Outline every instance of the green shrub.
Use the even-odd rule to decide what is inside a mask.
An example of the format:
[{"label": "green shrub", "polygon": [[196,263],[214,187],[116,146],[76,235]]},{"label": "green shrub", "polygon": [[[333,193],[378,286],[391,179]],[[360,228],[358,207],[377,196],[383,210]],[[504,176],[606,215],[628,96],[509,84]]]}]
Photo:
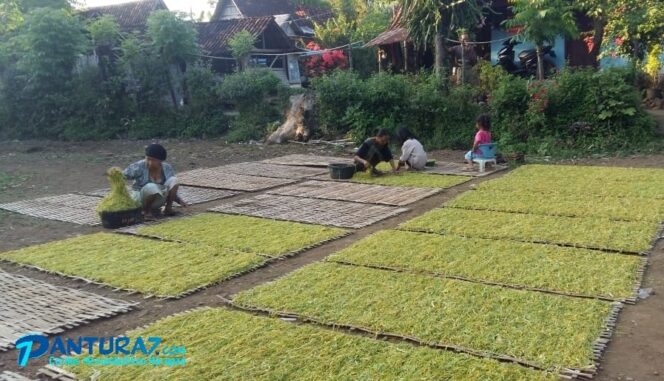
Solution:
[{"label": "green shrub", "polygon": [[565,70],[551,80],[530,82],[514,76],[501,77],[490,98],[490,103],[493,120],[494,134],[503,152],[526,152],[539,155],[562,155],[575,154],[582,150],[585,154],[641,148],[653,138],[653,122],[642,107],[638,90],[633,86],[636,76],[634,68],[625,68],[596,71],[591,69]]},{"label": "green shrub", "polygon": [[315,78],[311,84],[316,93],[316,113],[321,130],[324,135],[333,136],[346,133],[350,127],[345,118],[348,109],[359,103],[363,86],[363,82],[356,73],[349,71],[343,71],[339,70],[328,75]]},{"label": "green shrub", "polygon": [[321,130],[324,135],[333,136],[348,134],[358,143],[375,133],[376,129],[382,127],[393,131],[403,125],[412,130],[428,148],[466,148],[472,140],[473,122],[480,110],[475,98],[478,94],[477,90],[470,87],[461,87],[448,90],[445,81],[434,75],[423,73],[416,75],[395,75],[384,73],[376,74],[364,80],[354,73],[339,71],[316,79],[313,84],[316,91],[316,111]]},{"label": "green shrub", "polygon": [[283,110],[287,103],[290,92],[270,70],[260,69],[250,69],[243,72],[236,73],[225,76],[218,90],[222,100],[234,104],[239,112],[238,116],[230,122],[229,133],[227,137],[229,142],[256,140],[262,139],[266,134],[269,123],[280,119]]},{"label": "green shrub", "polygon": [[410,111],[409,102],[412,92],[408,76],[381,73],[370,77],[365,81],[361,91],[359,101],[348,110],[345,119],[351,126],[351,135],[356,142],[360,142],[374,134],[378,128],[386,128],[393,131],[407,120]]},{"label": "green shrub", "polygon": [[483,94],[488,96],[493,93],[496,89],[498,85],[505,77],[509,75],[501,66],[493,66],[490,62],[486,61],[481,61],[478,63],[479,79],[480,85],[479,83],[480,90]]},{"label": "green shrub", "polygon": [[507,76],[500,79],[495,90],[490,97],[490,104],[492,119],[492,127],[495,135],[498,137],[505,135],[517,141],[527,141],[529,134],[526,122],[526,113],[528,109],[529,96],[526,80],[515,76]]},{"label": "green shrub", "polygon": [[478,89],[467,85],[452,88],[447,96],[439,98],[442,105],[437,116],[434,133],[431,143],[432,147],[438,147],[458,149],[466,149],[471,148],[475,131],[475,119],[483,110],[476,100],[478,95]]},{"label": "green shrub", "polygon": [[653,127],[652,122],[641,105],[639,93],[630,82],[634,78],[628,68],[621,70],[603,70],[598,72],[590,70],[563,71],[555,80],[558,86],[551,89],[550,102],[546,111],[546,133],[538,134],[542,137],[547,136],[558,139],[553,145],[571,148],[589,149],[595,151],[602,151],[624,149],[637,146],[653,137]]}]

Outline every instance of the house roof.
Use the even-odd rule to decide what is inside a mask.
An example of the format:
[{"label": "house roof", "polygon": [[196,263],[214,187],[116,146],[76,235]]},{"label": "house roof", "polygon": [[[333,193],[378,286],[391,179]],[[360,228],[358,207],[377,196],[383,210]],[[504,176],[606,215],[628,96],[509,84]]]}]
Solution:
[{"label": "house roof", "polygon": [[365,47],[369,47],[382,45],[386,45],[406,41],[409,37],[407,28],[402,26],[402,7],[395,7],[390,25],[387,30],[383,32],[369,42],[365,44]]},{"label": "house roof", "polygon": [[400,27],[395,27],[384,32],[372,40],[365,44],[365,47],[369,47],[383,45],[387,45],[400,42],[406,41],[408,38],[408,29]]},{"label": "house roof", "polygon": [[323,22],[334,15],[330,9],[300,5],[292,0],[218,0],[216,8],[211,20],[217,20],[221,18],[221,13],[224,6],[227,2],[232,1],[237,7],[243,17],[257,17],[283,15],[288,14],[292,15],[293,19],[304,19],[316,22]]},{"label": "house roof", "polygon": [[[228,44],[228,40],[238,32],[246,30],[257,38],[271,26],[274,26],[274,32],[281,33],[284,40],[288,41],[287,37],[279,27],[272,16],[235,19],[214,21],[197,23],[199,45],[206,51],[210,53],[222,55],[229,54]],[[273,34],[271,37],[278,37]]]},{"label": "house roof", "polygon": [[86,18],[94,18],[106,15],[114,16],[121,29],[126,32],[136,30],[144,30],[147,24],[147,20],[151,13],[157,10],[169,10],[163,0],[140,0],[113,5],[87,8],[80,13]]}]

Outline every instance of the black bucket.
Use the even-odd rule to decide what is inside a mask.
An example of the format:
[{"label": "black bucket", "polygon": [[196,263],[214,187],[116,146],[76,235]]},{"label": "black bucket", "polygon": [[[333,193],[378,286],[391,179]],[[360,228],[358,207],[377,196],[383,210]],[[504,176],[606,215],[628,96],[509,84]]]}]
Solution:
[{"label": "black bucket", "polygon": [[355,165],[351,164],[339,163],[333,163],[328,165],[330,176],[333,179],[348,179],[352,178],[355,173],[356,169]]},{"label": "black bucket", "polygon": [[106,228],[113,229],[128,226],[139,223],[143,222],[142,208],[141,207],[135,209],[123,211],[113,212],[101,212],[100,216],[101,218],[102,226]]}]

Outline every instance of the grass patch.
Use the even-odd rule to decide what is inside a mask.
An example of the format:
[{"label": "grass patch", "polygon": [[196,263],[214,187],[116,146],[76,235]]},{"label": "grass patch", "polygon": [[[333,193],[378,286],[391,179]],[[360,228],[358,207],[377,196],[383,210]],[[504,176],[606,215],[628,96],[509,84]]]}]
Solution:
[{"label": "grass patch", "polygon": [[0,254],[0,259],[38,267],[45,270],[88,279],[118,288],[135,290],[147,294],[161,296],[177,296],[190,290],[209,285],[231,276],[248,270],[265,262],[266,258],[250,253],[243,253],[202,245],[174,243],[108,233],[97,233],[30,247]]},{"label": "grass patch", "polygon": [[522,166],[510,173],[510,177],[517,177],[547,179],[552,178],[565,180],[572,178],[581,178],[585,181],[600,181],[604,183],[619,182],[655,182],[661,185],[664,184],[664,170],[656,168],[638,168],[616,167],[586,166],[564,165],[551,165],[533,164]]},{"label": "grass patch", "polygon": [[528,192],[543,194],[542,198],[557,194],[571,195],[581,200],[585,200],[592,204],[602,202],[604,197],[623,198],[664,199],[664,194],[662,190],[664,184],[650,181],[614,182],[609,183],[601,180],[592,180],[582,177],[569,177],[565,178],[545,177],[536,178],[514,175],[510,174],[501,178],[481,183],[476,189],[486,191]]},{"label": "grass patch", "polygon": [[10,188],[18,187],[22,183],[27,180],[29,176],[25,175],[18,175],[20,176],[11,175],[8,173],[0,171],[0,190],[6,190]]},{"label": "grass patch", "polygon": [[416,337],[422,341],[455,345],[475,350],[507,355],[549,368],[584,368],[593,365],[593,344],[602,332],[612,307],[611,303],[590,299],[580,299],[529,291],[524,291],[407,273],[401,273],[327,263],[308,265],[280,280],[240,293],[234,300],[238,305],[299,314],[327,324],[353,325],[375,331]]},{"label": "grass patch", "polygon": [[664,214],[664,199],[655,200],[640,198],[625,198],[605,197],[599,202],[590,202],[587,198],[569,194],[559,193],[553,193],[546,196],[524,190],[485,190],[466,192],[446,204],[451,207],[462,208],[514,212],[535,214],[580,217],[594,217],[632,221],[643,221],[660,222]]},{"label": "grass patch", "polygon": [[[130,332],[128,336],[162,336],[164,345],[185,345],[187,364],[182,367],[99,367],[103,381],[138,380],[153,381],[170,380],[380,380],[492,380],[497,381],[520,380],[555,380],[554,375],[510,364],[443,351],[404,344],[396,344],[345,334],[307,325],[297,325],[266,317],[261,317],[221,308],[198,310],[163,319],[144,329]],[[87,379],[95,372],[90,366],[81,366],[66,369],[73,372],[81,379]]]},{"label": "grass patch", "polygon": [[633,297],[637,274],[642,258],[636,256],[605,254],[592,250],[509,241],[489,240],[399,231],[380,231],[329,257],[327,261],[348,263],[364,266],[376,266],[399,270],[439,274],[477,280],[583,295],[616,299]]},{"label": "grass patch", "polygon": [[8,174],[4,172],[0,172],[0,190],[3,190],[9,187],[12,183],[14,179],[13,177]]},{"label": "grass patch", "polygon": [[374,177],[367,172],[358,172],[353,176],[352,181],[354,182],[378,185],[431,188],[449,188],[471,180],[471,177],[463,176],[429,174],[420,172],[403,170],[396,173],[391,173],[391,167],[386,163],[379,163],[378,169],[387,173],[381,176]]},{"label": "grass patch", "polygon": [[193,217],[171,220],[161,224],[146,226],[139,228],[138,233],[186,242],[204,244],[216,247],[255,253],[260,253],[272,256],[281,256],[346,234],[347,230],[338,228],[245,216],[227,215],[216,213],[204,213]]},{"label": "grass patch", "polygon": [[530,242],[542,242],[601,249],[640,253],[650,249],[658,228],[660,224],[649,222],[619,221],[597,218],[580,218],[470,210],[451,208],[443,208],[433,210],[400,225],[401,229],[442,234],[451,234],[477,238],[506,239]]}]

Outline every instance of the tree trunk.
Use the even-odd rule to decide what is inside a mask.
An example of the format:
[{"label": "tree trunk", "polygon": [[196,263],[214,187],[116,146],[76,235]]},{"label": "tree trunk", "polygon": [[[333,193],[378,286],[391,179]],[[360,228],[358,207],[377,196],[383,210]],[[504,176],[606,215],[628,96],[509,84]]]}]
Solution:
[{"label": "tree trunk", "polygon": [[178,109],[178,105],[177,98],[173,84],[170,71],[170,65],[166,64],[165,65],[165,75],[171,98],[173,105],[175,109]]},{"label": "tree trunk", "polygon": [[247,56],[242,57],[238,60],[239,70],[241,72],[242,72],[246,70],[249,64],[249,60],[250,56],[249,55],[245,55]]},{"label": "tree trunk", "polygon": [[442,76],[443,74],[445,54],[445,48],[444,37],[441,30],[439,29],[435,36],[435,63],[434,70],[437,76]]},{"label": "tree trunk", "polygon": [[606,22],[604,19],[595,19],[594,22],[593,48],[590,52],[590,54],[595,60],[595,67],[599,66],[599,62],[597,58],[598,58],[600,52],[603,39]]},{"label": "tree trunk", "polygon": [[537,46],[536,48],[537,58],[537,76],[539,80],[544,80],[544,68],[542,52],[541,46]]}]

